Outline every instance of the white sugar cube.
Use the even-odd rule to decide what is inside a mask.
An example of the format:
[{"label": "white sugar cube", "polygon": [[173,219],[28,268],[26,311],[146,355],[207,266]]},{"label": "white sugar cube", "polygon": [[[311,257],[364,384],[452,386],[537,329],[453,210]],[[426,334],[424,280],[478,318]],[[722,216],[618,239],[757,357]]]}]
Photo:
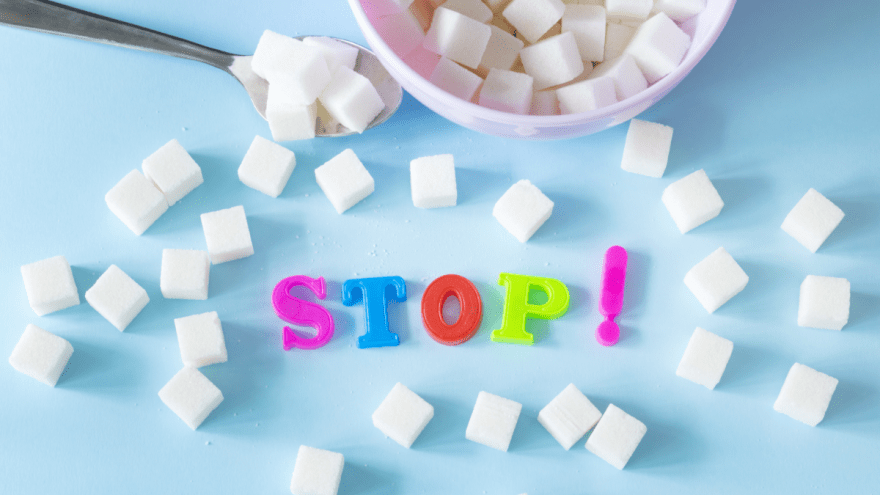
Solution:
[{"label": "white sugar cube", "polygon": [[625,412],[613,404],[609,405],[585,443],[588,450],[618,469],[622,470],[625,466],[647,431],[646,426],[640,421]]},{"label": "white sugar cube", "polygon": [[588,112],[611,105],[617,102],[616,90],[613,79],[607,75],[599,78],[588,79],[556,89],[561,114],[570,114]]},{"label": "white sugar cube", "polygon": [[200,250],[163,249],[160,276],[160,288],[164,298],[173,299],[206,300],[208,296],[208,291],[210,264],[208,253]]},{"label": "white sugar cube", "polygon": [[333,75],[333,79],[320,96],[320,101],[331,116],[352,131],[362,133],[381,112],[386,107],[376,89],[366,77],[346,67],[340,66]]},{"label": "white sugar cube", "polygon": [[654,0],[654,4],[652,10],[654,12],[663,12],[673,20],[680,23],[703,11],[706,5],[706,0]]},{"label": "white sugar cube", "polygon": [[488,23],[493,17],[493,11],[481,0],[447,0],[440,5],[440,7],[446,8],[460,13],[482,23]]},{"label": "white sugar cube", "polygon": [[457,192],[454,161],[453,155],[449,154],[423,157],[412,160],[410,164],[412,198],[414,206],[421,208],[433,208],[455,206],[457,201]]},{"label": "white sugar cube", "polygon": [[479,65],[480,69],[489,69],[493,68],[505,70],[510,70],[516,61],[520,51],[524,46],[524,42],[504,30],[494,25],[490,25],[491,35],[485,51]]},{"label": "white sugar cube", "polygon": [[203,176],[200,168],[190,155],[176,139],[173,139],[142,161],[143,174],[154,183],[164,195],[169,205],[173,205],[203,182]]},{"label": "white sugar cube", "polygon": [[267,95],[266,118],[274,141],[286,141],[310,139],[315,137],[316,133],[317,107],[316,101],[306,104],[301,103],[298,98],[284,90],[282,86],[270,84]]},{"label": "white sugar cube", "polygon": [[580,57],[575,37],[572,33],[568,32],[549,38],[524,48],[520,52],[520,58],[526,73],[534,78],[534,89],[539,90],[571,81],[584,72],[584,64]]},{"label": "white sugar cube", "polygon": [[673,132],[673,128],[668,126],[636,119],[632,119],[629,126],[624,147],[623,156],[621,163],[621,168],[626,171],[652,177],[661,178],[667,165]]},{"label": "white sugar cube", "polygon": [[342,213],[371,194],[374,190],[374,180],[362,163],[351,149],[347,149],[342,152],[316,169],[315,174],[317,183],[338,213]]},{"label": "white sugar cube", "polygon": [[521,34],[531,43],[535,43],[561,19],[565,10],[565,4],[560,0],[513,0],[502,12],[503,17]]},{"label": "white sugar cube", "polygon": [[93,286],[85,292],[85,298],[92,307],[115,327],[120,331],[124,330],[149,302],[148,293],[128,275],[115,265],[111,265],[97,280]]},{"label": "white sugar cube", "polygon": [[533,78],[526,74],[492,68],[489,72],[480,91],[478,101],[479,105],[504,112],[523,114],[527,114],[531,106],[533,94]]},{"label": "white sugar cube", "polygon": [[254,72],[268,81],[271,85],[275,85],[286,92],[300,104],[307,105],[315,101],[330,81],[331,75],[322,50],[298,40],[266,30],[261,37],[251,62]]},{"label": "white sugar cube", "polygon": [[605,6],[609,18],[614,19],[625,19],[646,20],[651,11],[654,0],[605,0]]},{"label": "white sugar cube", "polygon": [[468,423],[465,436],[469,440],[503,451],[507,451],[522,408],[520,403],[489,393],[480,391],[473,411]]},{"label": "white sugar cube", "polygon": [[54,388],[73,352],[73,348],[68,341],[30,323],[14,348],[9,359],[11,366],[18,371]]},{"label": "white sugar cube", "polygon": [[227,361],[227,352],[221,322],[216,311],[173,319],[177,335],[183,365],[197,368],[208,365]]},{"label": "white sugar cube", "polygon": [[392,389],[372,415],[372,419],[374,426],[387,436],[404,447],[409,448],[420,434],[433,416],[434,410],[432,406],[418,395],[399,382]]},{"label": "white sugar cube", "polygon": [[798,314],[798,326],[834,330],[840,330],[848,323],[850,308],[850,282],[844,278],[808,275],[800,286],[800,292]]},{"label": "white sugar cube", "polygon": [[132,170],[105,195],[105,201],[111,211],[115,215],[131,230],[139,236],[160,217],[167,210],[169,206],[165,196],[157,187],[138,170]]},{"label": "white sugar cube", "polygon": [[333,38],[320,36],[309,36],[302,39],[304,44],[318,48],[324,56],[330,74],[332,75],[339,66],[344,66],[350,69],[354,70],[359,52],[359,49],[354,46],[339,40]]},{"label": "white sugar cube", "polygon": [[594,427],[601,417],[601,413],[574,384],[570,384],[538,413],[538,421],[560,444],[564,449],[568,450],[590,430]]},{"label": "white sugar cube", "polygon": [[729,340],[698,327],[691,336],[684,354],[676,371],[676,375],[703,386],[711,390],[717,385],[726,367],[733,350],[733,343]]},{"label": "white sugar cube", "polygon": [[423,46],[429,50],[473,69],[477,68],[487,47],[492,32],[490,27],[455,11],[441,7],[435,11],[431,26],[425,36]]},{"label": "white sugar cube", "polygon": [[79,304],[80,300],[69,263],[64,256],[57,256],[21,266],[20,270],[22,275],[29,304],[37,315],[41,316]]},{"label": "white sugar cube", "polygon": [[582,60],[600,62],[604,60],[606,19],[606,11],[602,6],[590,5],[568,5],[562,18],[561,29],[565,32],[572,32],[575,37]]},{"label": "white sugar cube", "polygon": [[448,58],[442,57],[436,65],[433,72],[430,77],[430,82],[439,88],[457,97],[466,101],[471,101],[474,97],[478,89],[483,82],[483,79]]},{"label": "white sugar cube", "polygon": [[206,377],[195,368],[186,366],[182,369],[164,385],[158,394],[163,403],[185,422],[194,431],[223,400],[222,392]]},{"label": "white sugar cube", "polygon": [[512,0],[484,0],[488,7],[496,14],[501,12]]},{"label": "white sugar cube", "polygon": [[425,37],[425,33],[419,20],[412,11],[406,10],[400,13],[379,18],[374,21],[377,31],[383,33],[382,38],[388,45],[399,57],[404,58],[411,53],[419,46],[423,44]]},{"label": "white sugar cube", "polygon": [[560,114],[559,101],[555,90],[534,91],[532,104],[529,113],[533,115],[556,115]]},{"label": "white sugar cube", "polygon": [[811,188],[798,202],[785,218],[781,226],[783,230],[808,249],[815,253],[842,220],[845,213],[838,207],[816,190]]},{"label": "white sugar cube", "polygon": [[212,264],[218,264],[251,256],[254,252],[245,212],[243,205],[230,208],[202,214],[200,218],[202,224],[208,251]]},{"label": "white sugar cube", "polygon": [[344,456],[338,453],[303,445],[299,448],[291,481],[290,490],[293,495],[337,495],[344,465]]},{"label": "white sugar cube", "polygon": [[720,247],[689,270],[684,278],[684,282],[701,304],[709,313],[713,312],[745,288],[749,280],[748,276],[724,248]]},{"label": "white sugar cube", "polygon": [[280,195],[288,181],[296,165],[295,153],[282,146],[260,136],[255,136],[238,169],[238,176],[241,182],[247,186],[274,198]]},{"label": "white sugar cube", "polygon": [[718,216],[723,208],[724,204],[720,196],[703,169],[701,169],[671,184],[664,190],[661,199],[681,233],[685,233],[706,222]]},{"label": "white sugar cube", "polygon": [[596,66],[590,76],[592,78],[608,76],[613,80],[616,92],[617,99],[621,101],[633,96],[644,90],[648,87],[647,81],[630,54],[625,54],[615,59],[606,61]]},{"label": "white sugar cube", "polygon": [[606,0],[561,0],[567,5],[565,6],[572,5],[589,5],[604,6]]},{"label": "white sugar cube", "polygon": [[493,215],[502,226],[521,242],[525,243],[552,214],[554,203],[528,180],[520,180],[508,189],[496,203],[493,208]]},{"label": "white sugar cube", "polygon": [[774,409],[808,425],[815,426],[822,421],[838,383],[837,379],[796,362],[789,371],[778,397],[774,404]]},{"label": "white sugar cube", "polygon": [[628,45],[625,51],[632,55],[645,76],[648,83],[652,84],[671,72],[678,66],[688,49],[691,41],[690,36],[683,31],[665,14],[661,12],[652,17],[639,26]]},{"label": "white sugar cube", "polygon": [[637,27],[610,22],[606,24],[604,54],[604,60],[611,60],[617,58],[623,54],[630,41],[634,35]]}]

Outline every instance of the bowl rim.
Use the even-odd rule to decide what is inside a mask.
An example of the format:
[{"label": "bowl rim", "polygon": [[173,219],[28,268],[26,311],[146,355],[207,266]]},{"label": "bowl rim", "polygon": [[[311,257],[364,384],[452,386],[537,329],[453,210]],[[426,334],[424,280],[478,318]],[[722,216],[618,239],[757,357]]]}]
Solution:
[{"label": "bowl rim", "polygon": [[[682,62],[669,74],[637,95],[593,111],[573,114],[547,115],[516,114],[487,108],[459,98],[437,87],[403,61],[385,42],[368,18],[361,0],[348,0],[357,23],[371,48],[378,53],[380,62],[387,60],[393,62],[396,70],[388,70],[392,74],[400,72],[407,80],[421,81],[420,89],[435,101],[441,102],[451,98],[466,111],[476,118],[494,122],[502,122],[509,125],[544,127],[569,126],[613,117],[625,109],[639,106],[664,96],[685,76],[690,72],[712,47],[727,23],[737,0],[718,0],[722,5],[721,19],[707,34],[695,51],[692,44]],[[398,80],[406,89],[407,84]]]}]

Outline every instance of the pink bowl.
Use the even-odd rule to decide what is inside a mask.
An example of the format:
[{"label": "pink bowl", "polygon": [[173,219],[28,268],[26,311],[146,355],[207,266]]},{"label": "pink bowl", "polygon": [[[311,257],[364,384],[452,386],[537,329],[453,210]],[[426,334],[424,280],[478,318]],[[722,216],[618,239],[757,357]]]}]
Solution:
[{"label": "pink bowl", "polygon": [[714,44],[727,22],[737,0],[708,0],[704,11],[679,26],[692,37],[692,43],[681,64],[672,72],[638,95],[597,110],[585,113],[547,116],[521,115],[492,110],[458,98],[436,87],[404,62],[395,54],[369,20],[364,4],[370,5],[372,0],[348,0],[356,20],[367,42],[385,68],[412,96],[429,108],[449,120],[470,129],[486,134],[519,139],[546,140],[572,138],[592,134],[627,121],[649,108],[672,90],[696,65]]}]

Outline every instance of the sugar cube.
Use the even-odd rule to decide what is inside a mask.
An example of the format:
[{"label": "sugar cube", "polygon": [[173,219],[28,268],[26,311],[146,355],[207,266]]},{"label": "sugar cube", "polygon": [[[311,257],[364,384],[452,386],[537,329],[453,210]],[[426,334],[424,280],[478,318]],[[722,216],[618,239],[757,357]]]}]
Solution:
[{"label": "sugar cube", "polygon": [[538,413],[538,421],[560,444],[567,451],[592,428],[594,427],[601,417],[601,413],[574,384],[570,384]]},{"label": "sugar cube", "polygon": [[525,243],[552,214],[554,203],[528,180],[520,180],[508,189],[496,203],[493,209],[493,215],[503,227],[521,242]]},{"label": "sugar cube", "polygon": [[625,412],[613,404],[609,404],[606,410],[599,420],[586,443],[587,449],[621,471],[625,466],[647,431],[646,425]]},{"label": "sugar cube", "polygon": [[665,125],[636,119],[632,119],[629,126],[624,147],[621,168],[626,171],[652,177],[661,178],[667,165],[673,132],[673,128]]},{"label": "sugar cube", "polygon": [[200,168],[190,155],[176,139],[173,139],[142,161],[142,167],[144,175],[153,182],[165,196],[169,206],[173,205],[203,182],[203,176]]},{"label": "sugar cube", "polygon": [[115,215],[131,230],[139,236],[160,217],[168,209],[169,205],[164,194],[159,190],[153,182],[148,179],[138,170],[132,170],[105,195],[105,201],[111,211]]},{"label": "sugar cube", "polygon": [[485,0],[485,2],[490,9],[496,14],[502,11],[512,0]]},{"label": "sugar cube", "polygon": [[569,114],[588,112],[617,103],[616,91],[613,79],[608,76],[588,79],[556,89],[561,114]]},{"label": "sugar cube", "polygon": [[663,12],[673,20],[680,23],[703,11],[706,5],[706,0],[654,0],[652,12]]},{"label": "sugar cube", "polygon": [[590,76],[592,78],[607,76],[611,77],[614,82],[617,99],[621,101],[633,96],[644,90],[648,87],[647,81],[630,54],[624,54],[616,59],[608,60],[596,66]]},{"label": "sugar cube", "polygon": [[488,44],[492,32],[490,27],[455,11],[440,6],[435,11],[431,26],[425,36],[423,46],[427,49],[461,64],[474,69],[478,67]]},{"label": "sugar cube", "polygon": [[485,24],[489,22],[493,17],[493,11],[481,0],[448,0],[439,5],[441,7],[452,10]]},{"label": "sugar cube", "polygon": [[697,327],[691,336],[684,354],[676,371],[676,375],[703,386],[711,390],[717,385],[726,367],[733,350],[733,342],[701,328]]},{"label": "sugar cube", "polygon": [[524,48],[520,52],[520,58],[526,73],[534,78],[534,89],[539,90],[569,82],[584,72],[584,64],[580,56],[575,36],[570,31],[539,42]]},{"label": "sugar cube", "polygon": [[798,326],[834,330],[840,330],[848,323],[850,308],[850,282],[844,278],[808,275],[800,286],[800,292],[798,314]]},{"label": "sugar cube", "polygon": [[489,69],[493,68],[505,70],[510,70],[516,61],[520,51],[524,46],[524,42],[500,28],[494,25],[490,25],[491,35],[485,51],[479,65],[480,69]]},{"label": "sugar cube", "polygon": [[279,196],[287,183],[296,165],[296,158],[294,152],[260,136],[255,136],[238,169],[238,176],[241,182],[247,186],[274,198]]},{"label": "sugar cube", "polygon": [[253,255],[254,251],[243,205],[230,208],[207,213],[200,215],[209,255],[213,265],[239,259]]},{"label": "sugar cube", "polygon": [[420,434],[433,416],[434,412],[433,406],[402,384],[398,382],[371,416],[374,426],[387,436],[404,447],[409,448]]},{"label": "sugar cube", "polygon": [[457,192],[454,161],[453,155],[448,154],[424,157],[413,159],[410,164],[412,198],[414,206],[421,208],[433,208],[455,206],[457,201]]},{"label": "sugar cube", "polygon": [[208,296],[208,291],[210,264],[208,252],[197,250],[171,249],[163,249],[160,276],[160,290],[165,298],[172,299],[206,300]]},{"label": "sugar cube", "polygon": [[352,207],[374,191],[374,180],[352,149],[347,149],[342,152],[316,169],[315,174],[317,183],[336,210],[340,214]]},{"label": "sugar cube", "polygon": [[320,101],[331,116],[352,131],[362,133],[369,125],[384,109],[385,105],[377,91],[370,81],[364,76],[344,66],[340,66],[333,75],[333,79],[320,96]]},{"label": "sugar cube", "polygon": [[533,78],[526,74],[492,68],[489,72],[480,91],[478,102],[481,106],[505,112],[521,114],[526,114],[531,107],[533,92]]},{"label": "sugar cube", "polygon": [[299,449],[291,481],[290,490],[293,495],[337,495],[344,465],[344,456],[339,453],[302,445]]},{"label": "sugar cube", "polygon": [[560,114],[559,101],[555,90],[549,90],[538,91],[534,92],[532,104],[529,113],[533,115],[556,115]]},{"label": "sugar cube", "polygon": [[610,22],[606,24],[604,52],[604,60],[611,60],[617,58],[622,55],[636,31],[636,27]]},{"label": "sugar cube", "polygon": [[208,365],[227,361],[227,352],[221,322],[216,311],[173,319],[177,335],[183,365],[197,368]]},{"label": "sugar cube", "polygon": [[433,72],[430,77],[430,82],[439,88],[453,95],[466,101],[471,101],[474,97],[478,89],[483,82],[483,79],[448,58],[442,57],[436,65]]},{"label": "sugar cube", "polygon": [[580,55],[582,60],[600,62],[604,60],[606,19],[606,11],[602,6],[592,5],[567,5],[562,20],[561,27],[562,31],[572,32],[576,40]]},{"label": "sugar cube", "polygon": [[403,12],[379,18],[373,21],[377,31],[383,33],[383,40],[399,57],[404,58],[412,52],[419,46],[423,44],[425,37],[425,33],[419,20],[411,10],[404,10]]},{"label": "sugar cube", "polygon": [[701,169],[669,185],[662,194],[661,199],[681,233],[687,232],[719,215],[724,205],[720,196],[703,169]]},{"label": "sugar cube", "polygon": [[274,141],[286,141],[310,139],[315,137],[316,133],[317,107],[316,101],[306,104],[302,103],[290,93],[281,86],[270,83],[267,96],[266,117]]},{"label": "sugar cube", "polygon": [[267,30],[265,30],[259,41],[251,62],[254,72],[287,93],[299,103],[305,105],[311,104],[321,93],[330,81],[331,75],[322,50],[298,40]]},{"label": "sugar cube", "polygon": [[522,408],[520,403],[489,393],[480,391],[473,411],[468,423],[465,436],[469,440],[503,451],[507,451]]},{"label": "sugar cube", "polygon": [[815,253],[842,220],[845,215],[843,211],[819,192],[811,188],[798,202],[785,218],[781,226],[783,230],[808,249]]},{"label": "sugar cube", "polygon": [[21,266],[20,270],[22,275],[29,304],[37,315],[41,316],[79,304],[80,300],[69,263],[64,256],[57,256]]},{"label": "sugar cube", "polygon": [[426,80],[430,80],[431,76],[440,60],[441,56],[426,49],[420,45],[417,47],[403,59],[404,63],[415,71]]},{"label": "sugar cube", "polygon": [[54,388],[73,352],[73,348],[68,341],[30,323],[14,348],[9,359],[11,366],[18,371]]},{"label": "sugar cube", "polygon": [[643,20],[647,18],[651,11],[654,0],[605,0],[605,6],[609,18],[616,19],[630,19]]},{"label": "sugar cube", "polygon": [[328,37],[320,36],[309,36],[302,39],[304,44],[318,48],[324,56],[330,74],[332,75],[339,66],[344,66],[354,71],[360,50],[354,46],[343,41]]},{"label": "sugar cube", "polygon": [[678,66],[688,49],[691,41],[690,36],[683,31],[663,12],[656,14],[639,26],[628,45],[625,51],[633,56],[649,84],[652,84],[671,72]]},{"label": "sugar cube", "polygon": [[162,402],[185,422],[194,431],[223,400],[222,392],[206,377],[195,368],[186,366],[167,382],[158,393]]},{"label": "sugar cube", "polygon": [[684,282],[708,313],[712,313],[745,288],[749,279],[748,276],[724,248],[720,247],[689,270],[685,276]]},{"label": "sugar cube", "polygon": [[531,43],[535,43],[562,18],[566,7],[562,0],[512,0],[502,12],[503,17],[521,34]]},{"label": "sugar cube", "polygon": [[837,379],[796,362],[789,371],[778,397],[774,404],[774,410],[787,415],[810,426],[816,426],[824,417],[838,383]]},{"label": "sugar cube", "polygon": [[92,307],[115,327],[120,331],[124,330],[149,302],[148,293],[128,275],[115,265],[111,265],[97,280],[93,286],[85,292],[85,298]]}]

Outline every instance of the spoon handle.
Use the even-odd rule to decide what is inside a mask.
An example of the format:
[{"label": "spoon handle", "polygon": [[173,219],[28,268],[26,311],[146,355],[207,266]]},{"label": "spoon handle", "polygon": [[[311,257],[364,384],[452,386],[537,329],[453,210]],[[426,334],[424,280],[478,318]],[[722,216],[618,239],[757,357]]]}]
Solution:
[{"label": "spoon handle", "polygon": [[228,72],[233,60],[233,55],[169,35],[121,21],[84,11],[76,8],[45,0],[0,0],[0,25],[18,26],[25,29],[151,52],[165,54],[206,63]]}]

